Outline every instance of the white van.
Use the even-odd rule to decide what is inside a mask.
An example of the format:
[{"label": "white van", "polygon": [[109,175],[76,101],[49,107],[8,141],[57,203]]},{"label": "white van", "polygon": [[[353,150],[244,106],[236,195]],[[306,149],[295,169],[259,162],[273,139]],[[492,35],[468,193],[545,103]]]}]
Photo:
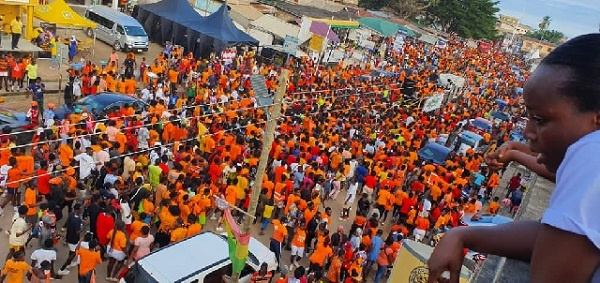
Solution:
[{"label": "white van", "polygon": [[[124,278],[119,279],[121,283],[169,283],[173,282],[190,283],[223,283],[223,276],[230,276],[232,271],[232,264],[229,258],[227,235],[218,235],[211,232],[204,232],[197,235],[175,243],[153,252],[139,259],[130,269]],[[270,271],[277,270],[277,261],[273,252],[258,240],[252,237],[249,244],[249,253],[245,267],[241,273],[239,282],[249,283],[252,275],[259,270],[261,264],[266,262]]]},{"label": "white van", "polygon": [[148,50],[149,42],[148,37],[143,27],[137,20],[132,17],[106,6],[98,5],[92,5],[86,10],[85,17],[91,21],[95,22],[97,25],[96,29],[88,28],[86,32],[88,36],[92,37],[96,36],[96,38],[109,44],[117,51],[121,50],[128,51],[140,52]]}]

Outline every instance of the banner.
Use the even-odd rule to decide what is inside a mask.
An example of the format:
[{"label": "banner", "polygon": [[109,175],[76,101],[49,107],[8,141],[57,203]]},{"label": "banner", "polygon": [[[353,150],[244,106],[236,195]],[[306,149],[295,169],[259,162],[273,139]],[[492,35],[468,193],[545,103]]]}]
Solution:
[{"label": "banner", "polygon": [[321,52],[323,47],[324,37],[317,35],[315,35],[313,34],[310,41],[309,46],[309,48],[316,51],[317,52]]},{"label": "banner", "polygon": [[228,238],[229,255],[232,263],[232,269],[234,273],[240,273],[244,269],[247,258],[249,253],[248,248],[251,235],[249,234],[242,234],[238,225],[234,218],[231,214],[230,208],[224,208],[225,217],[225,221]]},{"label": "banner", "polygon": [[440,108],[442,104],[444,99],[444,94],[442,93],[438,93],[440,94],[435,94],[429,97],[424,103],[422,111],[426,113],[429,112],[436,110]]},{"label": "banner", "polygon": [[400,55],[403,51],[403,47],[404,43],[405,35],[401,33],[399,33],[395,38],[395,39],[393,43],[393,51],[396,53],[400,53]]},{"label": "banner", "polygon": [[[432,247],[421,243],[410,240],[404,240],[401,248],[397,255],[395,263],[387,282],[389,283],[396,282],[418,283],[427,282],[428,280],[428,269],[427,262],[433,250]],[[470,270],[463,266],[460,273],[459,283],[467,283],[471,274]]]},{"label": "banner", "polygon": [[306,40],[310,39],[311,35],[310,28],[312,24],[312,20],[309,17],[303,16],[301,22],[300,31],[299,29],[298,37],[298,41],[302,42],[303,44]]},{"label": "banner", "polygon": [[283,46],[283,52],[287,53],[293,56],[296,56],[296,53],[298,49],[298,44],[299,42],[298,38],[292,36],[286,35],[285,40]]}]

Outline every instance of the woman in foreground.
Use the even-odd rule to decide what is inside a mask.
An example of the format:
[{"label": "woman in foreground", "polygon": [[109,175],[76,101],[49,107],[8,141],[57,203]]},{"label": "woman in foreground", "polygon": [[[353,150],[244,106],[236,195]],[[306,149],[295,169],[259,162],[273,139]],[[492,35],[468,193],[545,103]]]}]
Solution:
[{"label": "woman in foreground", "polygon": [[445,271],[450,271],[450,282],[459,282],[459,274],[463,262],[462,249],[467,248],[477,251],[531,262],[530,282],[600,282],[600,84],[600,34],[589,34],[577,37],[559,46],[545,58],[526,83],[523,95],[529,119],[524,135],[529,141],[529,148],[509,143],[485,158],[490,167],[496,169],[513,160],[522,164],[539,174],[556,181],[556,187],[541,221],[518,221],[492,227],[463,227],[452,229],[444,236],[429,259],[429,282],[446,282],[440,275]]}]

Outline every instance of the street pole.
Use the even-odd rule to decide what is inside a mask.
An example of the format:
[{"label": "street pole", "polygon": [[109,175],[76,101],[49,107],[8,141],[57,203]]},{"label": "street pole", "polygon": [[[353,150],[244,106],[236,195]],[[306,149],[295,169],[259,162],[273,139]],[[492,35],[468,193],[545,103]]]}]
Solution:
[{"label": "street pole", "polygon": [[[273,109],[271,116],[267,123],[263,139],[262,149],[255,180],[252,188],[248,210],[248,215],[255,215],[262,186],[262,182],[266,169],[269,157],[269,153],[271,149],[274,138],[274,134],[277,122],[281,114],[282,102],[286,89],[289,70],[283,69],[281,73],[276,94],[275,93]],[[243,224],[241,231],[244,234],[249,233],[253,220],[251,217],[244,217]],[[238,282],[240,274],[238,273],[234,273],[231,278],[233,282]]]}]

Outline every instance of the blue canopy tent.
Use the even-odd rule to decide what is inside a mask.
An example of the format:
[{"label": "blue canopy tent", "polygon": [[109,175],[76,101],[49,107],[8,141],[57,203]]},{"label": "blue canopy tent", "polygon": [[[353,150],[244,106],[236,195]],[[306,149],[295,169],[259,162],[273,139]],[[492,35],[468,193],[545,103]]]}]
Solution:
[{"label": "blue canopy tent", "polygon": [[228,12],[227,6],[223,5],[218,11],[206,17],[204,17],[197,13],[187,0],[165,0],[155,3],[135,6],[132,15],[135,18],[143,25],[150,39],[155,42],[163,43],[167,41],[183,46],[186,51],[193,52],[196,58],[207,57],[212,52],[219,52],[228,47],[243,45],[258,45],[258,41],[237,28],[233,23]]}]

